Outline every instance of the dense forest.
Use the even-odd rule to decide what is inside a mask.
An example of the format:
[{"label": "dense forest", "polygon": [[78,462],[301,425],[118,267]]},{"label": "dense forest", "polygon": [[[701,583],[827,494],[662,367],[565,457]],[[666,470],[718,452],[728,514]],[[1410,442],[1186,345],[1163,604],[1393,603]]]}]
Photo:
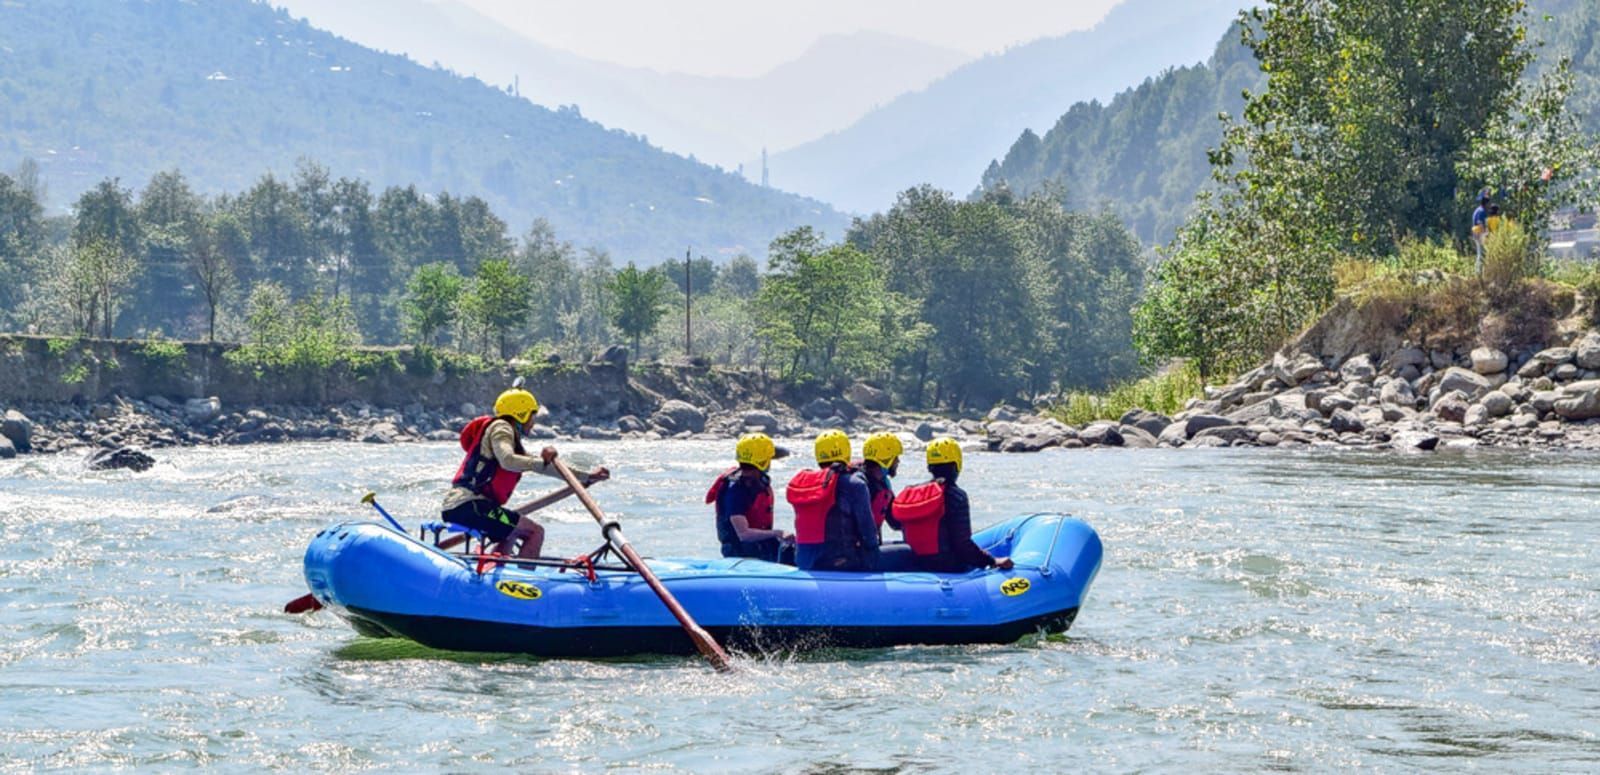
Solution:
[{"label": "dense forest", "polygon": [[617,263],[605,251],[576,248],[541,220],[517,238],[484,200],[474,196],[423,196],[413,187],[375,189],[367,180],[333,177],[325,167],[303,159],[288,179],[266,173],[240,193],[203,196],[177,170],[156,174],[138,191],[105,179],[76,199],[70,216],[46,217],[36,165],[0,177],[0,320],[9,329],[69,336],[212,339],[247,342],[242,355],[264,363],[329,363],[357,343],[414,345],[491,358],[555,362],[586,358],[614,341],[630,341],[637,357],[675,356],[683,352],[682,308],[689,290],[694,354],[727,364],[760,368],[785,382],[840,385],[865,378],[887,384],[911,404],[975,405],[1067,387],[1099,387],[1135,373],[1130,310],[1145,276],[1139,243],[1111,216],[1074,213],[1046,194],[1022,199],[1000,191],[972,202],[927,187],[907,191],[892,210],[856,225],[836,244],[806,226],[775,239],[765,271],[748,255],[721,262],[702,256],[649,268]]},{"label": "dense forest", "polygon": [[652,147],[648,139],[588,122],[575,108],[548,110],[479,81],[358,46],[300,22],[264,3],[234,0],[195,3],[178,0],[114,0],[86,5],[62,0],[0,4],[0,170],[36,159],[55,211],[101,179],[146,180],[161,170],[182,169],[196,191],[212,194],[246,189],[262,169],[287,178],[299,156],[316,157],[337,175],[364,178],[380,187],[415,185],[424,195],[444,190],[477,194],[519,232],[544,217],[567,238],[649,264],[681,252],[687,244],[714,255],[761,252],[775,235],[802,224],[839,234],[847,222],[827,205],[751,184],[741,177]]},{"label": "dense forest", "polygon": [[[1115,96],[1109,103],[1081,102],[1070,107],[1042,137],[1025,129],[1003,158],[992,163],[982,175],[980,189],[1003,187],[1025,195],[1049,185],[1064,189],[1071,205],[1081,208],[1107,207],[1119,214],[1147,246],[1170,243],[1187,216],[1196,195],[1211,179],[1207,151],[1221,144],[1223,129],[1218,114],[1238,116],[1245,105],[1244,92],[1259,92],[1267,83],[1252,49],[1244,43],[1238,23],[1221,38],[1207,63],[1171,69]],[[1546,71],[1565,58],[1571,60],[1573,83],[1568,105],[1590,131],[1600,131],[1600,0],[1537,0],[1529,4],[1526,22],[1532,36],[1543,44],[1534,46],[1536,67],[1529,70],[1530,77]]]}]

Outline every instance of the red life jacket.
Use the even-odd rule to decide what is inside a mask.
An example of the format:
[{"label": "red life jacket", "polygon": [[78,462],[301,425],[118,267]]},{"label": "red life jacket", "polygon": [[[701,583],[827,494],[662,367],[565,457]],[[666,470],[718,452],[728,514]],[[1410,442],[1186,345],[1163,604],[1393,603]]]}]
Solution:
[{"label": "red life jacket", "polygon": [[[499,418],[491,416],[481,416],[469,422],[461,431],[460,443],[466,454],[452,481],[453,486],[463,487],[500,505],[505,504],[520,480],[523,473],[504,469],[492,455],[485,457],[481,454],[481,445],[489,424]],[[525,454],[520,437],[514,437],[514,448],[516,453]]]},{"label": "red life jacket", "polygon": [[880,529],[884,522],[893,499],[893,494],[887,486],[876,491],[872,496],[871,507],[875,522]]},{"label": "red life jacket", "polygon": [[[766,489],[758,494],[745,515],[749,528],[768,530],[772,529],[774,514],[774,497],[770,484]],[[739,477],[740,468],[736,466],[720,474],[709,489],[705,499],[706,504],[716,504],[725,488],[730,482]],[[719,530],[722,517],[719,513]]]},{"label": "red life jacket", "polygon": [[944,491],[942,480],[935,480],[903,489],[893,498],[893,511],[896,518],[901,524],[906,541],[916,555],[929,556],[938,554],[940,529],[945,510]]},{"label": "red life jacket", "polygon": [[795,537],[798,544],[821,544],[826,540],[828,516],[835,504],[839,474],[834,467],[825,468],[805,469],[796,473],[787,486],[786,497],[795,510]]}]

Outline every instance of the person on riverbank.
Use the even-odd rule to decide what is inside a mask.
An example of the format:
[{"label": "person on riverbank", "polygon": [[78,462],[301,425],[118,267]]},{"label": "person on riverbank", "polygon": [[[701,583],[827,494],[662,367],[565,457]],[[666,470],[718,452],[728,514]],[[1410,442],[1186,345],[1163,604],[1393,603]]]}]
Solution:
[{"label": "person on riverbank", "polygon": [[915,566],[922,570],[934,572],[961,573],[976,568],[994,567],[1004,570],[1014,567],[1010,558],[995,558],[973,542],[969,501],[966,492],[956,484],[963,465],[962,449],[953,438],[943,437],[929,443],[925,455],[931,481],[903,489],[896,497],[892,506],[893,517],[899,522],[914,555]]},{"label": "person on riverbank", "polygon": [[[544,539],[544,528],[525,514],[504,507],[524,473],[532,472],[554,477],[560,476],[552,464],[558,453],[553,446],[545,446],[537,456],[528,455],[521,438],[531,430],[540,411],[539,403],[529,391],[515,387],[502,393],[496,400],[493,414],[473,419],[461,432],[461,443],[465,456],[456,473],[442,506],[442,520],[475,529],[496,543],[495,552],[509,555],[514,549],[518,558],[536,558],[540,556]],[[610,478],[607,469],[598,466],[585,477],[585,485]]]},{"label": "person on riverbank", "polygon": [[1471,226],[1471,237],[1475,248],[1477,273],[1481,277],[1483,268],[1484,244],[1489,229],[1488,224],[1489,211],[1492,203],[1488,190],[1486,189],[1480,193],[1479,203],[1472,213]]},{"label": "person on riverbank", "polygon": [[819,435],[813,445],[818,468],[800,471],[789,482],[785,495],[795,511],[796,564],[800,569],[855,571],[875,569],[878,558],[878,542],[868,486],[864,475],[850,467],[851,445],[848,437],[840,430],[829,430]]},{"label": "person on riverbank", "polygon": [[706,495],[706,503],[714,505],[716,530],[723,557],[745,557],[777,562],[784,543],[793,541],[793,535],[773,528],[775,498],[768,471],[777,451],[770,437],[762,433],[751,433],[739,438],[735,448],[736,466],[720,474]]}]

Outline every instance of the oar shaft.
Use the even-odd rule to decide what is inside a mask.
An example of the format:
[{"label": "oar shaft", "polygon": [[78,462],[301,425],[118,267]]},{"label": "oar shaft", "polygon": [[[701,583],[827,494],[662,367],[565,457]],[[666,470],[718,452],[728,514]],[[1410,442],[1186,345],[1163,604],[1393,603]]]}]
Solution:
[{"label": "oar shaft", "polygon": [[714,638],[697,623],[648,567],[622,534],[620,527],[608,522],[603,512],[571,470],[560,459],[551,462],[590,513],[601,526],[607,540],[616,548],[652,589],[683,628],[702,655],[720,672],[732,671],[731,661]]}]

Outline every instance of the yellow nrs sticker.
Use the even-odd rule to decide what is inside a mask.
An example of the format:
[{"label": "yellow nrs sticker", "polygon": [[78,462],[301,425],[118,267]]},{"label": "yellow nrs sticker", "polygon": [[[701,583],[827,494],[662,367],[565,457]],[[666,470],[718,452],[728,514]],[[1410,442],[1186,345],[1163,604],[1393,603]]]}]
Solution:
[{"label": "yellow nrs sticker", "polygon": [[502,580],[497,583],[495,588],[501,593],[509,597],[524,600],[535,600],[541,598],[542,592],[538,587],[521,582],[509,580]]},{"label": "yellow nrs sticker", "polygon": [[1014,577],[1003,582],[1000,586],[1002,593],[1006,596],[1018,596],[1024,594],[1031,588],[1031,584],[1028,579],[1020,577]]}]

